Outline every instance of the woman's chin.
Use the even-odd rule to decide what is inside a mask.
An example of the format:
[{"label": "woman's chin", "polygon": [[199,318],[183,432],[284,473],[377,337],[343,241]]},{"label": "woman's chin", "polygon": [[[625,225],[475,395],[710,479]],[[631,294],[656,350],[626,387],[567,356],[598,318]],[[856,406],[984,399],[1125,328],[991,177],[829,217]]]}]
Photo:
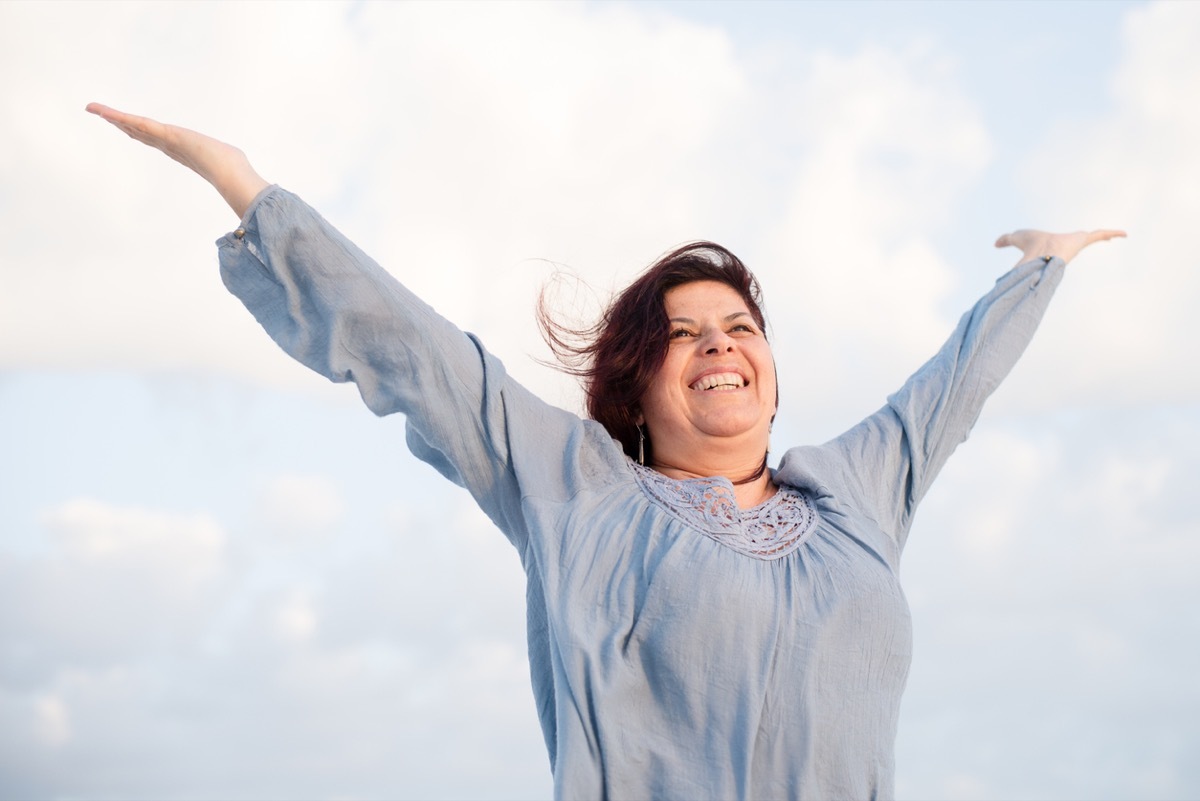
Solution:
[{"label": "woman's chin", "polygon": [[758,414],[723,414],[709,417],[699,422],[697,429],[708,437],[726,440],[751,439],[761,432],[764,435],[769,432],[769,417],[765,420]]}]

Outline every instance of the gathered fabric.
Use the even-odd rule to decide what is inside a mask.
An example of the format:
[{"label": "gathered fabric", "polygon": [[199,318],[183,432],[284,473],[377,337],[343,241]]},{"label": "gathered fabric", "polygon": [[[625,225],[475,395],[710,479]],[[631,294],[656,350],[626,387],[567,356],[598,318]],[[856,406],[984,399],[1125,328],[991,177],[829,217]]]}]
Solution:
[{"label": "gathered fabric", "polygon": [[634,463],[600,425],[544,403],[512,379],[482,344],[438,315],[292,193],[270,186],[249,207],[237,232],[218,239],[222,280],[287,353],[333,381],[352,381],[373,413],[405,415],[408,448],[469,493],[517,549],[527,578],[527,631],[533,691],[559,799],[860,799],[892,797],[896,724],[911,656],[911,623],[898,575],[900,557],[918,503],[955,447],[966,438],[985,401],[1023,352],[1064,272],[1061,259],[1025,263],[1010,271],[964,316],[944,346],[874,413],[830,443],[789,449],[772,474],[781,491],[758,507],[738,510],[727,478],[674,480]]}]

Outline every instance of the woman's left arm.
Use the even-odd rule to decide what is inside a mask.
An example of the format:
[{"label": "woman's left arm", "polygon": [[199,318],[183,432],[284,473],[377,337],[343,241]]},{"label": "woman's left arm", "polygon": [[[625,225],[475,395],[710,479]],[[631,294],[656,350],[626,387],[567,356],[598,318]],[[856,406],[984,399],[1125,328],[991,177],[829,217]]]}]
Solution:
[{"label": "woman's left arm", "polygon": [[999,237],[996,247],[1017,247],[1023,254],[1017,266],[999,279],[993,289],[967,312],[939,352],[912,375],[900,390],[890,396],[885,406],[839,437],[817,449],[799,449],[795,459],[786,458],[781,465],[784,481],[793,470],[802,486],[806,463],[841,475],[844,486],[852,487],[863,512],[871,516],[902,547],[916,507],[955,448],[966,439],[988,397],[1008,374],[1031,340],[1068,262],[1093,243],[1125,235],[1122,231],[1102,230],[1059,235],[1023,229]]}]

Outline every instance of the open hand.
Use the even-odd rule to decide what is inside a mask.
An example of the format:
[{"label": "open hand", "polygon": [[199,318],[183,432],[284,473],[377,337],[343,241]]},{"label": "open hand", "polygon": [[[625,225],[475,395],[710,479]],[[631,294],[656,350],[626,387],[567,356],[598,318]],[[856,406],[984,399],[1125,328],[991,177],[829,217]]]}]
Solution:
[{"label": "open hand", "polygon": [[254,197],[270,184],[255,172],[244,153],[236,147],[189,129],[161,123],[149,118],[130,114],[96,103],[89,103],[85,110],[101,117],[133,138],[154,148],[195,172],[213,185],[240,218]]},{"label": "open hand", "polygon": [[998,248],[1011,246],[1017,248],[1023,253],[1018,263],[1023,263],[1032,259],[1047,257],[1059,257],[1065,262],[1069,262],[1084,248],[1094,243],[1127,236],[1123,230],[1102,229],[1059,234],[1027,229],[1023,229],[999,236],[994,245]]}]

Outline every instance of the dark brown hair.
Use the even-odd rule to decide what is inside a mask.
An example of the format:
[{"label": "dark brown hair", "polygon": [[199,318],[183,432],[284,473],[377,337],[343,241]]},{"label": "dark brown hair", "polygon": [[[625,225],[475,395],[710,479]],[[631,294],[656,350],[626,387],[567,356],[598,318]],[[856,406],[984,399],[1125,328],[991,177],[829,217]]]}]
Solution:
[{"label": "dark brown hair", "polygon": [[[637,458],[639,438],[636,420],[640,413],[640,403],[666,358],[670,332],[664,298],[671,288],[698,281],[715,281],[733,288],[743,300],[760,330],[766,333],[760,288],[756,278],[732,252],[714,242],[700,241],[681,246],[661,257],[613,299],[595,324],[577,329],[558,323],[548,311],[545,291],[539,300],[537,315],[541,333],[566,372],[583,378],[588,416],[600,423],[622,445],[625,454]],[[652,460],[649,440],[645,442],[647,463]]]}]

